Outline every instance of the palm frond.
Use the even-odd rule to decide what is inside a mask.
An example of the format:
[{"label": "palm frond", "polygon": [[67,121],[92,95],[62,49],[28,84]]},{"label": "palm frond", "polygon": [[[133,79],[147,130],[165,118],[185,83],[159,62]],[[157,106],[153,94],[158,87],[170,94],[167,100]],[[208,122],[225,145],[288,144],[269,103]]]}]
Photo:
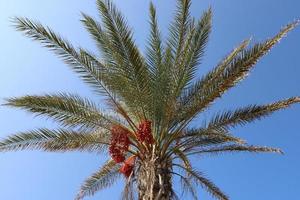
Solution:
[{"label": "palm frond", "polygon": [[175,68],[178,63],[180,58],[181,53],[182,53],[185,40],[190,22],[191,19],[189,11],[191,4],[191,0],[177,0],[177,8],[173,23],[171,25],[170,30],[170,34],[168,42],[171,46],[175,61],[174,60]]},{"label": "palm frond", "polygon": [[[81,48],[77,51],[69,42],[65,40],[49,28],[42,25],[40,23],[34,22],[26,18],[15,18],[14,22],[16,29],[25,33],[25,35],[35,40],[40,41],[43,45],[53,51],[67,63],[74,71],[78,73],[83,80],[94,88],[95,91],[108,97],[115,106],[120,107],[120,104],[116,98],[114,93],[105,85],[104,81],[107,82],[106,67],[98,60],[92,57],[88,52]],[[110,74],[111,77],[114,74]],[[106,79],[103,78],[106,77]]]},{"label": "palm frond", "polygon": [[[164,49],[163,58],[163,64],[162,75],[159,81],[158,86],[159,95],[161,95],[161,96],[157,98],[153,95],[155,99],[154,100],[157,106],[158,116],[160,126],[161,126],[159,131],[166,129],[170,120],[174,115],[175,98],[174,97],[174,84],[173,65],[174,56],[172,53],[172,49],[170,44],[167,44],[166,48]],[[160,135],[160,139],[161,141],[164,137],[165,133],[164,132]]]},{"label": "palm frond", "polygon": [[215,138],[219,137],[232,142],[240,143],[244,143],[245,142],[241,139],[233,136],[227,130],[221,129],[214,129],[210,127],[208,128],[199,128],[189,129],[185,130],[183,135],[178,137],[180,138],[178,139],[187,139],[191,138],[195,139],[199,138],[200,140],[203,138],[210,137],[208,136],[217,137]]},{"label": "palm frond", "polygon": [[174,152],[183,163],[184,166],[189,169],[192,169],[192,167],[191,163],[189,159],[184,152],[183,153],[180,149],[176,149]]},{"label": "palm frond", "polygon": [[227,200],[229,199],[226,194],[219,189],[213,182],[208,179],[202,174],[193,170],[195,171],[189,171],[189,172],[200,185],[208,192],[214,197],[221,200]]},{"label": "palm frond", "polygon": [[155,133],[159,132],[161,124],[161,120],[164,119],[165,111],[164,113],[165,108],[165,104],[167,100],[168,96],[168,91],[170,83],[170,68],[163,64],[164,54],[163,56],[164,51],[161,37],[157,21],[156,10],[153,4],[154,3],[150,3],[150,25],[151,29],[150,36],[148,40],[147,52],[146,57],[147,55],[147,63],[150,73],[151,77],[150,88],[151,86],[152,102],[153,102],[151,106],[152,110],[151,117],[155,123],[156,127],[154,128],[156,129]]},{"label": "palm frond", "polygon": [[[182,109],[179,113],[181,119],[177,121],[183,121],[183,124],[186,124],[200,112],[207,108],[215,99],[219,97],[229,89],[234,86],[248,75],[250,71],[260,58],[264,55],[290,31],[300,22],[297,21],[288,25],[280,31],[277,35],[270,39],[262,43],[255,44],[251,49],[243,50],[238,54],[232,60],[226,67],[222,66],[223,65],[219,66],[206,76],[195,83],[188,91],[186,97],[182,100],[183,104],[181,102],[179,109]],[[221,74],[218,68],[222,68]]]},{"label": "palm frond", "polygon": [[[205,76],[205,80],[201,81],[204,82],[209,82],[213,83],[214,79],[218,77],[224,70],[240,52],[244,50],[248,45],[250,41],[251,40],[245,40],[221,61],[216,67]],[[184,110],[186,105],[188,105],[192,100],[194,93],[191,89],[186,89],[188,90],[184,90],[182,96],[180,97],[179,104],[177,112],[178,113],[175,119],[173,119],[172,126],[170,127],[174,127],[176,123],[177,123],[184,119],[183,118],[185,113],[181,111]]]},{"label": "palm frond", "polygon": [[201,60],[204,55],[204,51],[208,41],[209,36],[211,31],[212,15],[212,11],[210,8],[204,12],[196,27],[192,27],[189,35],[186,40],[184,51],[182,53],[180,64],[181,68],[179,72],[179,79],[176,97],[180,95],[182,91],[193,79],[198,66],[199,66]]},{"label": "palm frond", "polygon": [[276,153],[283,154],[282,150],[281,150],[277,148],[265,147],[257,146],[239,145],[224,145],[226,146],[215,147],[204,149],[196,150],[195,148],[193,152],[187,154],[190,156],[190,155],[203,154],[209,153],[214,154],[230,152],[234,153],[235,152],[242,152],[261,153]]},{"label": "palm frond", "polygon": [[188,129],[184,131],[171,134],[168,135],[168,142],[164,145],[164,149],[168,149],[168,154],[171,155],[177,151],[175,150],[182,149],[184,150],[182,151],[187,151],[194,148],[201,146],[206,146],[218,144],[230,143],[234,143],[241,144],[245,143],[242,139],[232,136],[228,131],[224,129],[210,128],[200,128],[196,129]]},{"label": "palm frond", "polygon": [[76,200],[80,200],[87,196],[90,196],[94,194],[98,191],[106,188],[111,186],[112,185],[117,181],[120,176],[119,169],[119,165],[116,164],[113,160],[109,160],[96,172],[84,182],[76,198]]},{"label": "palm frond", "polygon": [[225,69],[236,57],[237,56],[243,51],[247,48],[250,42],[250,39],[246,39],[248,40],[245,40],[229,53],[212,71],[207,74],[206,79],[207,81],[211,81],[211,83],[214,79],[212,78],[217,78]]},{"label": "palm frond", "polygon": [[176,145],[174,149],[181,149],[183,153],[187,156],[186,152],[187,153],[196,149],[200,147],[205,147],[218,145],[225,144],[243,144],[246,142],[245,141],[237,137],[233,136],[227,131],[219,129],[190,129],[192,130],[188,130],[180,139],[180,142]]},{"label": "palm frond", "polygon": [[[106,67],[104,68],[103,66],[96,57],[87,51],[86,51],[82,49],[81,48],[80,53],[89,59],[91,63],[92,63],[101,70],[101,77],[106,86],[107,87],[103,89],[106,91],[108,97],[107,101],[107,105],[110,107],[124,118],[131,127],[132,129],[136,128],[134,127],[134,123],[133,121],[134,117],[133,115],[137,113],[133,110],[129,109],[127,105],[120,99],[120,95],[122,95],[116,89],[115,85],[122,86],[124,86],[122,80],[119,75],[114,74]],[[123,87],[122,92],[126,91]],[[110,92],[113,91],[115,92]]]},{"label": "palm frond", "polygon": [[179,177],[180,178],[181,186],[183,194],[185,193],[189,193],[191,194],[193,199],[196,200],[198,199],[197,195],[197,191],[194,186],[194,185],[190,179],[189,177],[186,177],[183,175],[173,171],[170,172],[170,173]]},{"label": "palm frond", "polygon": [[[189,174],[187,174],[187,177],[184,176],[180,174],[176,173],[173,173],[176,175],[180,177],[182,188],[183,193],[190,193],[194,200],[197,200],[197,191],[194,187],[193,183],[191,182]],[[190,170],[194,169],[193,168],[189,159],[184,152],[183,152],[179,149],[177,149],[173,152],[175,152],[175,155],[177,155],[179,159],[183,162],[183,166],[188,169]]]},{"label": "palm frond", "polygon": [[249,123],[255,120],[258,120],[269,115],[278,110],[284,109],[295,103],[300,103],[300,97],[295,97],[269,104],[265,105],[253,105],[238,109],[234,111],[226,111],[213,117],[213,119],[209,122],[208,127],[211,128],[221,128],[226,129],[229,127],[234,127],[238,125],[243,125],[247,123]]},{"label": "palm frond", "polygon": [[[96,20],[89,16],[83,13],[83,19],[81,20],[86,28],[92,36],[96,42],[104,57],[105,67],[101,70],[106,72],[102,74],[102,78],[105,83],[110,90],[114,91],[115,95],[110,98],[111,106],[113,106],[118,113],[119,113],[130,123],[131,119],[129,119],[128,115],[123,112],[125,110],[124,105],[122,107],[120,101],[125,101],[127,106],[131,109],[125,109],[133,115],[139,115],[139,109],[135,107],[134,94],[134,88],[132,88],[128,82],[128,75],[125,74],[121,66],[128,66],[122,61],[124,61],[123,57],[118,54],[119,49],[116,50],[114,45],[111,40],[101,26]],[[92,59],[96,64],[101,66],[102,63],[98,64],[98,59],[92,58]]]},{"label": "palm frond", "polygon": [[108,76],[106,68],[100,61],[92,57],[88,52],[81,48],[77,51],[69,42],[65,40],[49,28],[42,25],[40,23],[34,22],[26,18],[15,18],[14,22],[16,29],[25,33],[25,35],[35,40],[39,41],[46,47],[53,51],[67,63],[74,71],[78,73],[83,80],[94,88],[95,91],[108,97],[111,101],[116,107],[120,108],[120,104],[116,98],[114,93],[108,88],[104,82],[108,82],[107,77],[111,77],[112,77],[112,73]]},{"label": "palm frond", "polygon": [[152,2],[150,4],[150,28],[151,26],[150,36],[148,40],[147,55],[147,63],[150,69],[150,72],[152,72],[152,76],[156,76],[161,75],[159,74],[163,72],[159,72],[163,69],[162,63],[163,57],[162,53],[163,53],[162,41],[160,32],[158,26],[157,18],[156,14],[156,10]]},{"label": "palm frond", "polygon": [[144,59],[141,55],[138,49],[134,43],[132,37],[132,33],[125,20],[121,14],[111,2],[112,1],[106,0],[107,1],[98,0],[97,2],[104,26],[107,39],[110,40],[110,50],[114,52],[119,58],[116,62],[119,69],[123,74],[126,79],[127,85],[129,90],[131,86],[131,94],[126,96],[126,92],[122,94],[124,98],[127,96],[126,103],[131,104],[135,103],[135,107],[140,107],[143,115],[150,111],[149,106],[149,87],[149,72],[146,66]]},{"label": "palm frond", "polygon": [[103,44],[103,37],[105,37],[105,34],[100,23],[98,22],[92,17],[84,13],[82,13],[83,20],[82,18],[81,22],[82,22],[84,26],[90,34],[95,42],[96,42],[97,46],[103,53],[107,51],[108,50],[103,49],[104,45]]},{"label": "palm frond", "polygon": [[126,180],[126,181],[124,189],[122,193],[122,198],[120,199],[125,200],[134,200],[136,196],[136,194],[134,193],[136,193],[134,185],[135,180],[133,174]]},{"label": "palm frond", "polygon": [[0,151],[14,151],[30,149],[30,150],[35,149],[39,150],[59,152],[72,151],[86,151],[101,152],[106,149],[106,148],[109,143],[109,138],[106,132],[97,132],[91,133],[81,132],[59,129],[60,130],[38,129],[33,131],[23,132],[10,136],[7,138],[0,141]]},{"label": "palm frond", "polygon": [[27,96],[16,98],[12,98],[8,99],[6,105],[10,106],[24,109],[37,115],[43,115],[53,119],[68,127],[74,127],[78,126],[86,128],[91,128],[93,129],[101,127],[102,128],[109,129],[112,124],[117,124],[117,121],[103,113],[98,109],[96,105],[87,99],[74,95],[61,93],[61,94],[50,95],[36,96]]},{"label": "palm frond", "polygon": [[171,190],[171,200],[180,200],[179,196],[178,195],[174,190]]},{"label": "palm frond", "polygon": [[229,199],[213,182],[208,179],[201,173],[195,170],[191,170],[180,165],[176,164],[173,165],[175,166],[185,170],[193,179],[195,182],[196,183],[200,185],[204,189],[208,192],[214,197],[220,200],[227,200]]},{"label": "palm frond", "polygon": [[197,191],[194,186],[189,179],[190,178],[187,178],[182,176],[180,177],[182,188],[184,189],[182,189],[183,191],[188,193],[191,194],[191,195],[194,200],[198,200],[197,193]]},{"label": "palm frond", "polygon": [[83,80],[94,88],[94,89],[102,94],[111,95],[110,93],[103,83],[101,77],[101,72],[98,65],[96,68],[86,55],[83,50],[78,51],[74,48],[72,44],[65,40],[49,28],[44,26],[38,22],[34,22],[26,18],[18,18],[18,17],[14,19],[14,24],[17,30],[23,32],[27,36],[37,41],[41,42],[41,44],[52,51],[64,60],[74,71],[78,73]]},{"label": "palm frond", "polygon": [[[163,65],[163,50],[162,41],[157,21],[156,10],[152,2],[150,4],[150,25],[151,29],[150,36],[148,40],[147,53],[146,52],[147,64],[150,72],[151,78],[150,86],[151,88],[152,100],[153,102],[151,106],[152,110],[152,114],[151,118],[155,121],[156,127],[156,132],[159,132],[160,121],[163,119],[164,111],[164,104],[166,100],[165,95],[166,97],[166,91],[168,87],[168,73],[167,75],[168,68]],[[157,98],[161,96],[161,99]]]},{"label": "palm frond", "polygon": [[171,111],[168,118],[167,117],[168,124],[172,129],[176,123],[177,124],[176,120],[180,112],[177,112],[178,107],[182,109],[182,105],[177,106],[178,102],[177,102],[181,97],[182,93],[185,93],[186,88],[191,83],[193,79],[198,66],[204,54],[204,52],[208,39],[209,35],[211,31],[212,13],[211,8],[204,12],[196,27],[193,19],[189,24],[188,33],[186,37],[182,53],[180,55],[180,62],[178,63],[179,69],[174,68],[178,71],[173,73],[175,77],[174,83],[175,81],[175,88],[171,97],[169,101],[172,106],[169,106],[168,110],[172,110]]},{"label": "palm frond", "polygon": [[166,55],[166,63],[167,69],[171,69],[169,73],[172,74],[168,83],[169,87],[169,97],[168,101],[165,106],[167,109],[167,113],[166,117],[168,122],[170,117],[174,115],[174,105],[180,87],[182,66],[181,65],[182,56],[185,52],[184,53],[186,39],[189,33],[194,28],[190,28],[195,24],[192,24],[192,20],[190,14],[190,10],[191,0],[177,0],[177,8],[175,14],[174,20],[171,24],[169,31],[169,37],[167,42]]}]

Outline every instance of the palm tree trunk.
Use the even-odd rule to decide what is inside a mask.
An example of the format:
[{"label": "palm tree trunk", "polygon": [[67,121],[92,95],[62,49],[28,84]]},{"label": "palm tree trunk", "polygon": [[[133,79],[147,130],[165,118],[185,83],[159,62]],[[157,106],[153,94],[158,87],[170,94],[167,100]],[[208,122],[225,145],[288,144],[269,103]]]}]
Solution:
[{"label": "palm tree trunk", "polygon": [[156,157],[152,157],[152,158],[141,161],[140,167],[138,171],[138,200],[170,200],[172,195],[172,177],[170,172],[171,170],[171,161],[162,161]]}]

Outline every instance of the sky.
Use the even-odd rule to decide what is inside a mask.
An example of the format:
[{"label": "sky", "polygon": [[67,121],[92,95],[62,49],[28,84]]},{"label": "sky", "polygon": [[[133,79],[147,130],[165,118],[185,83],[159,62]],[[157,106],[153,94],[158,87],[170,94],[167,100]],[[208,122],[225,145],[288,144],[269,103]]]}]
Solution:
[{"label": "sky", "polygon": [[[74,93],[88,97],[101,104],[101,100],[61,61],[50,52],[13,29],[10,19],[15,16],[23,16],[40,21],[54,30],[77,46],[83,46],[97,53],[95,45],[79,21],[81,17],[80,13],[84,12],[96,17],[98,15],[94,0],[49,0],[45,1],[31,0],[0,0],[0,104],[6,97],[62,92]],[[296,105],[291,108],[277,113],[263,120],[232,130],[235,135],[245,138],[250,144],[265,145],[282,148],[286,155],[266,154],[235,154],[197,158],[193,164],[203,172],[234,200],[266,200],[299,199],[300,177],[300,150],[299,146],[300,134],[300,105]],[[82,182],[97,169],[106,160],[105,156],[85,153],[47,153],[36,151],[0,153],[0,199],[11,200],[72,200]],[[207,0],[193,0],[191,11],[193,16],[200,17],[202,12],[210,6],[213,10],[213,29],[204,59],[197,73],[199,77],[217,64],[224,56],[245,39],[252,37],[252,42],[261,41],[274,35],[286,24],[300,17],[300,2],[296,0],[255,0],[249,1],[233,0],[229,1]],[[285,38],[265,57],[260,61],[247,79],[224,95],[209,111],[201,115],[202,119],[210,116],[214,112],[251,104],[262,104],[290,97],[300,95],[300,26]],[[113,0],[119,9],[123,12],[134,31],[134,37],[138,46],[144,51],[149,30],[148,17],[149,0]],[[10,134],[42,127],[54,128],[58,125],[43,118],[35,117],[23,111],[0,106],[0,138]],[[158,12],[159,22],[163,35],[167,37],[168,24],[174,14],[175,0],[153,0]],[[120,181],[112,188],[101,191],[87,200],[104,199],[119,199],[124,181]],[[200,187],[198,191],[200,199],[211,200],[212,198]],[[190,199],[188,196],[181,199]]]}]

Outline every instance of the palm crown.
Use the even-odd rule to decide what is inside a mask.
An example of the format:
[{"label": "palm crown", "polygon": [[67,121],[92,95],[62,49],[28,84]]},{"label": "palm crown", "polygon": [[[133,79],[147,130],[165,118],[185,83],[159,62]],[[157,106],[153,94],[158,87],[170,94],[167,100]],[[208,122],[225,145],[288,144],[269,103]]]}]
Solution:
[{"label": "palm crown", "polygon": [[0,150],[7,151],[29,149],[39,149],[47,151],[61,152],[70,151],[109,152],[111,158],[96,172],[84,182],[76,198],[81,199],[111,185],[123,174],[126,181],[123,197],[127,199],[137,198],[133,191],[138,189],[138,199],[174,199],[178,197],[172,187],[173,177],[178,176],[184,189],[197,199],[197,193],[194,187],[200,185],[218,199],[227,200],[228,198],[224,193],[200,172],[195,169],[190,161],[192,156],[230,152],[270,152],[281,153],[280,149],[248,145],[245,141],[232,135],[229,130],[239,125],[243,125],[266,116],[300,101],[299,96],[265,105],[252,105],[237,109],[217,113],[203,125],[191,126],[190,122],[209,107],[219,97],[246,77],[258,60],[263,56],[283,37],[299,23],[297,21],[286,26],[275,36],[265,41],[249,46],[250,40],[245,40],[233,50],[208,73],[201,78],[194,77],[201,62],[211,29],[212,12],[209,8],[198,21],[189,15],[191,0],[177,0],[177,8],[174,20],[171,24],[169,37],[166,41],[162,40],[158,26],[155,7],[150,4],[150,22],[151,28],[145,57],[139,50],[133,40],[132,32],[123,16],[110,1],[97,0],[97,6],[102,18],[102,23],[83,13],[82,22],[93,38],[101,52],[101,56],[97,56],[83,48],[76,48],[49,28],[25,18],[15,18],[14,23],[16,28],[27,36],[42,43],[67,63],[96,93],[105,97],[105,107],[110,112],[105,112],[88,99],[71,94],[62,93],[39,96],[27,96],[7,99],[6,105],[24,109],[37,115],[46,116],[60,123],[63,128],[54,130],[41,129],[15,134],[1,141]]}]

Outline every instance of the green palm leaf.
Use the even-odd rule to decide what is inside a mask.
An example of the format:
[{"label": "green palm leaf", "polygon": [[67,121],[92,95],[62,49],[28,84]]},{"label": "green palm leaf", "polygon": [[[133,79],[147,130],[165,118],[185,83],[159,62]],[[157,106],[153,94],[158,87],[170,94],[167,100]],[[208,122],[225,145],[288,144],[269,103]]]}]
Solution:
[{"label": "green palm leaf", "polygon": [[194,200],[198,200],[197,193],[197,191],[194,186],[189,179],[183,176],[180,177],[182,188],[183,186],[183,191],[186,192],[190,193],[192,197]]},{"label": "green palm leaf", "polygon": [[215,147],[204,149],[199,150],[193,149],[193,152],[189,153],[188,154],[188,155],[192,155],[208,153],[213,153],[215,154],[229,152],[242,152],[261,153],[278,153],[283,154],[283,153],[280,149],[276,148],[266,147],[256,146],[238,145],[224,145],[226,146]]},{"label": "green palm leaf", "polygon": [[208,179],[201,173],[195,170],[191,170],[180,165],[176,164],[173,165],[177,167],[178,167],[186,171],[191,177],[195,182],[195,183],[199,185],[209,192],[212,196],[220,200],[227,200],[229,199],[217,186],[213,184],[213,182]]},{"label": "green palm leaf", "polygon": [[[122,93],[122,97],[125,99],[127,104],[130,105],[134,102],[136,107],[137,104],[141,109],[143,115],[150,111],[148,105],[147,100],[149,96],[149,71],[145,64],[144,58],[141,56],[139,51],[133,41],[131,31],[122,15],[110,1],[106,1],[98,0],[97,3],[99,12],[100,12],[105,29],[105,34],[107,38],[110,42],[110,49],[118,58],[114,60],[116,64],[115,68],[122,72],[123,76],[127,79],[123,82],[123,87],[127,85],[127,89],[131,91],[130,95],[127,95],[128,91]],[[120,92],[123,90],[115,88]]]},{"label": "green palm leaf", "polygon": [[213,128],[223,128],[234,127],[238,125],[244,125],[244,124],[252,122],[253,120],[260,119],[263,117],[267,116],[278,110],[284,109],[289,107],[290,106],[295,103],[300,103],[300,98],[298,97],[295,97],[269,104],[265,105],[258,105],[246,106],[248,107],[238,109],[234,111],[226,111],[222,113],[217,115],[209,122],[208,127]]},{"label": "green palm leaf", "polygon": [[161,125],[161,121],[165,115],[165,106],[167,101],[170,85],[170,68],[165,66],[163,63],[163,51],[162,41],[157,21],[156,10],[153,4],[151,2],[150,7],[150,25],[151,29],[150,36],[148,40],[147,53],[147,63],[152,79],[150,83],[152,98],[153,103],[151,104],[152,109],[151,118],[155,121],[156,127],[156,134],[159,130]]},{"label": "green palm leaf", "polygon": [[53,119],[57,121],[66,126],[72,127],[77,126],[84,128],[104,128],[109,130],[112,124],[117,124],[118,121],[109,116],[105,115],[98,109],[96,105],[87,99],[80,97],[76,95],[65,94],[61,93],[61,94],[38,96],[27,96],[16,98],[12,98],[8,99],[6,105],[10,106],[24,109],[37,115],[43,115]]},{"label": "green palm leaf", "polygon": [[[237,55],[247,47],[250,41],[251,40],[245,40],[219,63],[214,69],[207,74],[202,82],[208,82],[213,83],[216,78],[220,75],[222,74],[222,73],[229,64],[234,60]],[[180,106],[178,106],[178,109],[184,109],[185,106],[188,105],[191,100],[194,91],[190,89],[188,89],[184,91],[182,97],[180,97]],[[178,123],[179,122],[175,120],[180,120],[182,116],[179,115],[178,118],[179,119],[175,118],[174,124]],[[182,113],[181,113],[179,114],[184,114]]]},{"label": "green palm leaf", "polygon": [[[219,66],[210,73],[205,77],[199,80],[192,86],[190,88],[185,97],[180,101],[184,103],[180,106],[181,110],[179,113],[180,117],[179,123],[180,121],[185,125],[200,112],[207,108],[214,100],[222,95],[222,94],[242,80],[246,77],[252,68],[263,55],[264,55],[290,31],[296,27],[299,22],[297,21],[293,23],[288,25],[280,31],[277,35],[270,39],[262,43],[258,43],[251,48],[240,52],[226,67]],[[220,74],[220,70],[218,68],[222,68],[222,72]]]},{"label": "green palm leaf", "polygon": [[109,187],[114,183],[116,182],[120,175],[118,170],[119,166],[112,160],[109,160],[96,172],[84,182],[76,198],[76,200],[80,200],[84,198],[86,196],[90,196],[94,194],[96,192],[102,189]]},{"label": "green palm leaf", "polygon": [[0,141],[0,151],[15,151],[29,149],[35,149],[39,150],[59,152],[72,151],[74,150],[79,151],[91,151],[100,152],[106,149],[106,148],[109,143],[109,138],[106,132],[99,132],[91,133],[81,132],[59,129],[60,130],[38,129],[33,131],[23,132],[10,136],[7,138]]},{"label": "green palm leaf", "polygon": [[191,28],[190,34],[187,38],[181,60],[183,60],[178,64],[182,67],[179,71],[178,89],[176,95],[177,98],[180,95],[182,91],[192,80],[203,56],[204,56],[204,51],[208,41],[211,30],[212,17],[212,13],[211,9],[204,12],[201,18],[196,26]]},{"label": "green palm leaf", "polygon": [[183,135],[178,137],[177,139],[173,139],[174,144],[170,146],[173,148],[169,148],[169,153],[173,153],[178,154],[177,150],[183,149],[182,150],[184,153],[194,149],[198,147],[212,146],[217,145],[230,143],[239,144],[244,144],[245,142],[241,139],[231,135],[229,132],[221,129],[191,129],[186,131]]},{"label": "green palm leaf", "polygon": [[183,50],[183,48],[189,25],[190,25],[191,19],[190,15],[189,10],[191,4],[191,0],[177,0],[177,10],[174,18],[174,22],[171,24],[170,31],[170,36],[169,41],[168,41],[172,49],[172,52],[174,55],[175,62],[174,60],[175,67],[179,67],[180,66],[176,66],[179,62],[180,57]]},{"label": "green palm leaf", "polygon": [[136,198],[135,183],[135,178],[134,180],[133,175],[131,175],[126,181],[124,189],[122,193],[122,200],[132,200],[136,199],[135,196]]},{"label": "green palm leaf", "polygon": [[83,80],[95,88],[99,92],[110,95],[107,89],[103,83],[101,77],[102,76],[99,68],[95,67],[92,61],[90,61],[89,57],[85,54],[82,48],[79,52],[74,48],[72,44],[65,40],[49,28],[42,25],[40,23],[34,22],[26,18],[14,18],[14,24],[17,30],[23,32],[27,36],[42,43],[42,45],[51,50],[64,60],[68,65],[72,67],[72,69],[80,75]]},{"label": "green palm leaf", "polygon": [[[115,109],[118,112],[128,121],[131,121],[130,117],[123,111],[125,110],[130,113],[135,115],[139,115],[139,109],[135,105],[135,101],[136,97],[134,95],[136,91],[134,89],[129,83],[128,80],[129,75],[126,73],[130,73],[127,71],[122,69],[122,66],[127,66],[123,61],[123,57],[118,54],[119,49],[116,50],[107,34],[96,20],[86,14],[82,14],[83,16],[82,22],[93,38],[96,41],[97,45],[103,54],[104,56],[105,67],[101,67],[103,65],[93,56],[89,56],[96,66],[100,66],[102,72],[102,76],[101,77],[103,81],[110,90],[113,90],[115,95],[111,95],[110,98],[111,104]],[[126,110],[124,105],[121,106],[121,101],[126,102]]]},{"label": "green palm leaf", "polygon": [[183,193],[187,193],[191,194],[191,195],[194,200],[198,200],[197,193],[197,191],[191,179],[190,178],[176,172],[172,171],[171,173],[174,175],[178,176],[180,179],[181,186],[182,190]]}]

